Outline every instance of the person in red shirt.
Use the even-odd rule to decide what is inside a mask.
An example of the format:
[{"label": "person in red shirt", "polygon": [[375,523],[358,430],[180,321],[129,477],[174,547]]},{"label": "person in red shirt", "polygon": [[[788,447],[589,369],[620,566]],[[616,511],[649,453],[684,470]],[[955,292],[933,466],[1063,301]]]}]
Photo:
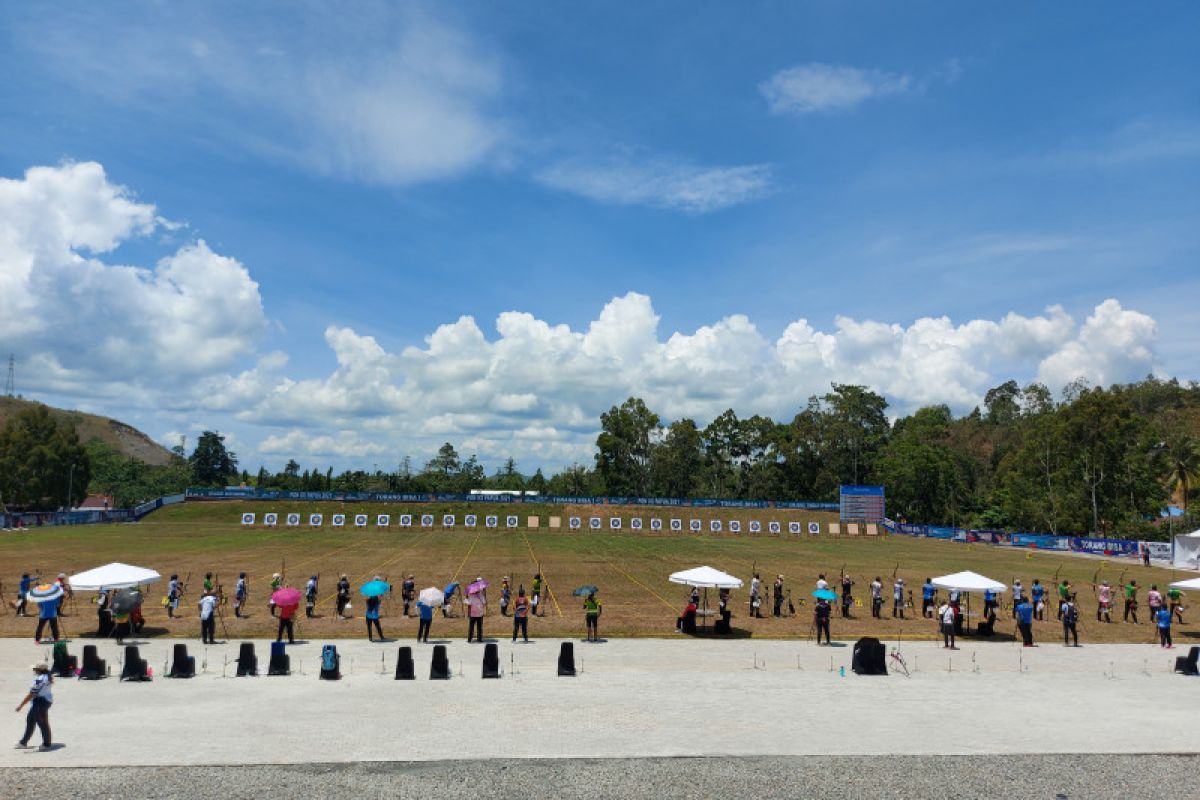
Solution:
[{"label": "person in red shirt", "polygon": [[293,617],[298,607],[296,604],[284,607],[279,607],[278,611],[279,617],[279,621],[277,637],[277,641],[282,641],[283,634],[286,628],[289,643],[294,643],[294,626]]}]

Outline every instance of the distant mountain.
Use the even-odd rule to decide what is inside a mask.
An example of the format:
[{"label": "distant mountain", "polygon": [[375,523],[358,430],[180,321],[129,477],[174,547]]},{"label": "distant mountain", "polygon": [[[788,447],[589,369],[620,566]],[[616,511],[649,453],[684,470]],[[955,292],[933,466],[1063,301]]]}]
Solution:
[{"label": "distant mountain", "polygon": [[[74,425],[80,440],[84,444],[97,439],[118,449],[123,454],[155,466],[169,464],[171,452],[134,427],[110,418],[72,410],[59,409],[47,406],[51,414],[58,419],[68,421]],[[12,397],[0,397],[0,426],[4,425],[8,419],[26,409],[40,404],[33,401]]]}]

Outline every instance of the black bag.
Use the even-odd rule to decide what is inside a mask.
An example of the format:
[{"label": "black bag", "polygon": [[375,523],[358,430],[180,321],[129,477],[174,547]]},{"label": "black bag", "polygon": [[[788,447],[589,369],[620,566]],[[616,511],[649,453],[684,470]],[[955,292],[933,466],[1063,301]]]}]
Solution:
[{"label": "black bag", "polygon": [[860,675],[887,675],[886,658],[886,648],[878,639],[871,637],[865,637],[858,640],[853,648],[852,667],[853,672]]}]

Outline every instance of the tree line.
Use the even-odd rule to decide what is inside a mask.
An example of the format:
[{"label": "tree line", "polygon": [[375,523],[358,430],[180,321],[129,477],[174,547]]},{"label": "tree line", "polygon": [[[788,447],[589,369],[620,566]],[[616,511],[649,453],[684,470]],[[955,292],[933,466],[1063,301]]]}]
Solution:
[{"label": "tree line", "polygon": [[406,455],[390,469],[303,468],[292,459],[278,472],[242,470],[218,432],[204,431],[190,455],[177,446],[169,464],[151,467],[97,440],[81,445],[73,429],[38,406],[11,419],[0,433],[0,498],[12,507],[55,507],[80,501],[87,491],[112,495],[119,508],[195,486],[242,485],[281,490],[438,493],[490,488],[568,496],[620,496],[835,501],[841,484],[882,484],[886,489],[889,515],[909,521],[965,527],[1165,539],[1158,512],[1174,500],[1188,513],[1178,524],[1197,526],[1188,506],[1200,477],[1200,386],[1150,378],[1102,389],[1078,381],[1065,388],[1059,400],[1042,384],[1009,381],[987,391],[983,405],[957,418],[944,404],[927,407],[890,419],[886,398],[864,386],[834,384],[826,394],[812,397],[788,422],[757,415],[740,419],[731,408],[702,428],[692,419],[666,421],[635,396],[601,414],[593,464],[573,464],[547,477],[539,467],[531,474],[521,472],[511,457],[489,475],[475,455],[461,456],[450,442],[420,466]]}]

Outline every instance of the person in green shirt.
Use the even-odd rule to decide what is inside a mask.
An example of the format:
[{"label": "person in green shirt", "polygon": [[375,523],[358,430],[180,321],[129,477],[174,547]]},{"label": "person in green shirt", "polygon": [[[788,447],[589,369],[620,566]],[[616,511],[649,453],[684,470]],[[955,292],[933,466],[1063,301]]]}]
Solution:
[{"label": "person in green shirt", "polygon": [[1177,617],[1180,624],[1184,624],[1182,614],[1183,610],[1182,599],[1182,593],[1180,589],[1176,587],[1170,587],[1167,593],[1169,604],[1169,610],[1171,614]]},{"label": "person in green shirt", "polygon": [[210,593],[214,590],[213,573],[211,572],[207,572],[203,581],[203,588],[205,593]]},{"label": "person in green shirt", "polygon": [[[271,580],[271,595],[283,585],[283,580],[280,573],[274,573]],[[273,599],[269,599],[268,603],[271,615],[274,617],[276,613],[276,605]]]},{"label": "person in green shirt", "polygon": [[535,574],[532,584],[531,598],[532,612],[533,616],[539,616],[543,613],[540,610],[541,604],[542,582],[542,577],[540,572]]},{"label": "person in green shirt", "polygon": [[587,641],[592,642],[599,642],[598,629],[598,619],[601,613],[601,603],[597,600],[594,592],[588,594],[584,604],[586,625],[587,627]]},{"label": "person in green shirt", "polygon": [[1138,624],[1137,613],[1137,592],[1138,588],[1136,579],[1131,579],[1129,583],[1124,586],[1125,597],[1124,616],[1124,622],[1128,622],[1131,615],[1132,616],[1134,624]]}]

